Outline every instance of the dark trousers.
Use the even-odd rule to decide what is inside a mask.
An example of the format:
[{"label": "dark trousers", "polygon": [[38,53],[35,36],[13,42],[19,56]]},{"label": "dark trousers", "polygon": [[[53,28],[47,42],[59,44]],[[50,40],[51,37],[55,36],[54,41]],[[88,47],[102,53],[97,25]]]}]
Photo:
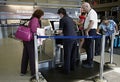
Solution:
[{"label": "dark trousers", "polygon": [[105,47],[110,47],[111,45],[111,36],[106,36],[105,45]]},{"label": "dark trousers", "polygon": [[28,42],[23,42],[23,46],[24,46],[23,50],[23,54],[21,64],[21,73],[25,74],[27,71],[28,63],[29,63],[31,74],[32,75],[36,74],[35,73],[35,60],[34,47],[34,40],[32,40]]},{"label": "dark trousers", "polygon": [[70,40],[66,39],[64,41],[64,69],[67,73],[71,72],[69,71],[73,69],[74,71],[76,63],[77,47],[77,41],[75,40],[68,39]]},{"label": "dark trousers", "polygon": [[[94,42],[94,38],[85,38],[85,46],[86,44],[85,48],[87,55],[87,59],[88,63],[92,64],[93,63],[93,59],[94,53],[93,54]],[[96,34],[96,30],[95,29],[91,29],[89,32],[89,36],[95,36]]]},{"label": "dark trousers", "polygon": [[[101,42],[101,38],[95,38],[95,53],[96,57],[98,55],[100,55],[101,51],[101,46],[102,48],[101,44],[102,46]],[[97,33],[97,35],[98,35],[98,34]]]}]

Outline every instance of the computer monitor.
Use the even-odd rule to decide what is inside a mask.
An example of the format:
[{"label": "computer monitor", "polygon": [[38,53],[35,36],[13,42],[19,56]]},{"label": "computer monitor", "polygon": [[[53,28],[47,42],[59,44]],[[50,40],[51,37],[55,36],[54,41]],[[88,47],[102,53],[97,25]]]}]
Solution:
[{"label": "computer monitor", "polygon": [[54,30],[58,30],[59,28],[59,21],[55,21],[53,22],[54,28]]}]

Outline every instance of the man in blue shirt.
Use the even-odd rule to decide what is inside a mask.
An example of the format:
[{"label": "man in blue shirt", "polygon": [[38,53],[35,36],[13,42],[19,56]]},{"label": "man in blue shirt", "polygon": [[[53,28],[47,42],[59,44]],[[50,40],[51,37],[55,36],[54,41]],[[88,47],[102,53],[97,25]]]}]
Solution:
[{"label": "man in blue shirt", "polygon": [[113,33],[117,31],[118,29],[117,30],[117,25],[113,20],[109,20],[105,17],[102,18],[102,23],[100,24],[98,29],[102,29],[103,33],[104,34]]},{"label": "man in blue shirt", "polygon": [[[113,33],[117,33],[118,31],[118,27],[116,23],[112,20],[109,20],[107,17],[103,16],[101,20],[101,24],[99,26],[97,30],[97,32],[100,32],[101,29],[101,33],[107,35],[109,35]],[[109,42],[108,47],[112,46],[111,45],[111,38],[112,37],[108,36],[106,38],[106,45],[109,39]],[[106,46],[107,48],[107,45]]]}]

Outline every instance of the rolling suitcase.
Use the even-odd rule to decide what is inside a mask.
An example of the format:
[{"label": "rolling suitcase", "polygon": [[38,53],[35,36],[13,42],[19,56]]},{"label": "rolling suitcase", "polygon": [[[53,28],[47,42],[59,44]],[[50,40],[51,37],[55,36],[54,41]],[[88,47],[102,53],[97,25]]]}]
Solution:
[{"label": "rolling suitcase", "polygon": [[120,49],[120,36],[118,36],[118,46]]},{"label": "rolling suitcase", "polygon": [[116,48],[120,47],[120,36],[118,35],[119,36],[115,36],[113,47]]}]

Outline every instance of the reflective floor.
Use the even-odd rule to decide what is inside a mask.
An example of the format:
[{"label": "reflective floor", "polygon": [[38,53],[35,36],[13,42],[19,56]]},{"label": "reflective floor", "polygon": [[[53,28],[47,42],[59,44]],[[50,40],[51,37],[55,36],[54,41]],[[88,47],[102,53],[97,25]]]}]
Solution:
[{"label": "reflective floor", "polygon": [[[22,42],[19,41],[14,39],[8,38],[4,38],[6,39],[0,39],[0,82],[29,82],[30,76],[29,70],[26,76],[20,76],[20,68],[22,52]],[[53,69],[49,70],[45,68],[40,70],[45,78],[48,82],[93,82],[93,77],[97,76],[98,75],[99,77],[99,68],[100,56],[95,56],[94,61],[94,68],[92,69],[84,69],[80,66],[74,71],[71,72],[70,75],[65,75],[61,72],[60,68]],[[115,63],[118,65],[112,69],[105,67],[103,76],[109,81],[107,82],[120,82],[120,64],[120,53],[119,55],[120,49],[114,49],[114,54],[115,52],[113,59],[114,63]],[[109,53],[105,53],[105,62],[109,62],[109,58],[110,59]]]},{"label": "reflective floor", "polygon": [[[106,81],[104,81],[99,81],[100,75],[99,77],[100,71],[100,67],[99,69],[100,65],[100,62],[99,64],[100,60],[100,56],[95,56],[94,61],[94,67],[91,69],[87,69],[80,66],[77,68],[76,69],[76,70],[71,72],[71,73],[67,75],[62,72],[61,69],[61,68],[52,69],[52,70],[45,69],[41,69],[41,71],[43,75],[46,79],[48,82],[103,82],[107,81],[110,82],[120,82],[120,77],[119,79],[120,75],[120,63],[118,63],[120,59],[120,55],[114,55],[114,62],[118,65],[112,68],[107,67],[109,66],[104,66],[104,71],[103,75],[105,79],[102,79]],[[109,62],[109,54],[107,53],[105,53],[105,62]],[[96,80],[98,81],[95,81]]]},{"label": "reflective floor", "polygon": [[29,75],[22,77],[20,75],[20,65],[21,61],[22,47],[22,43],[16,40],[8,38],[4,39],[1,39],[0,42],[0,82],[29,82],[30,75],[29,77]]}]

